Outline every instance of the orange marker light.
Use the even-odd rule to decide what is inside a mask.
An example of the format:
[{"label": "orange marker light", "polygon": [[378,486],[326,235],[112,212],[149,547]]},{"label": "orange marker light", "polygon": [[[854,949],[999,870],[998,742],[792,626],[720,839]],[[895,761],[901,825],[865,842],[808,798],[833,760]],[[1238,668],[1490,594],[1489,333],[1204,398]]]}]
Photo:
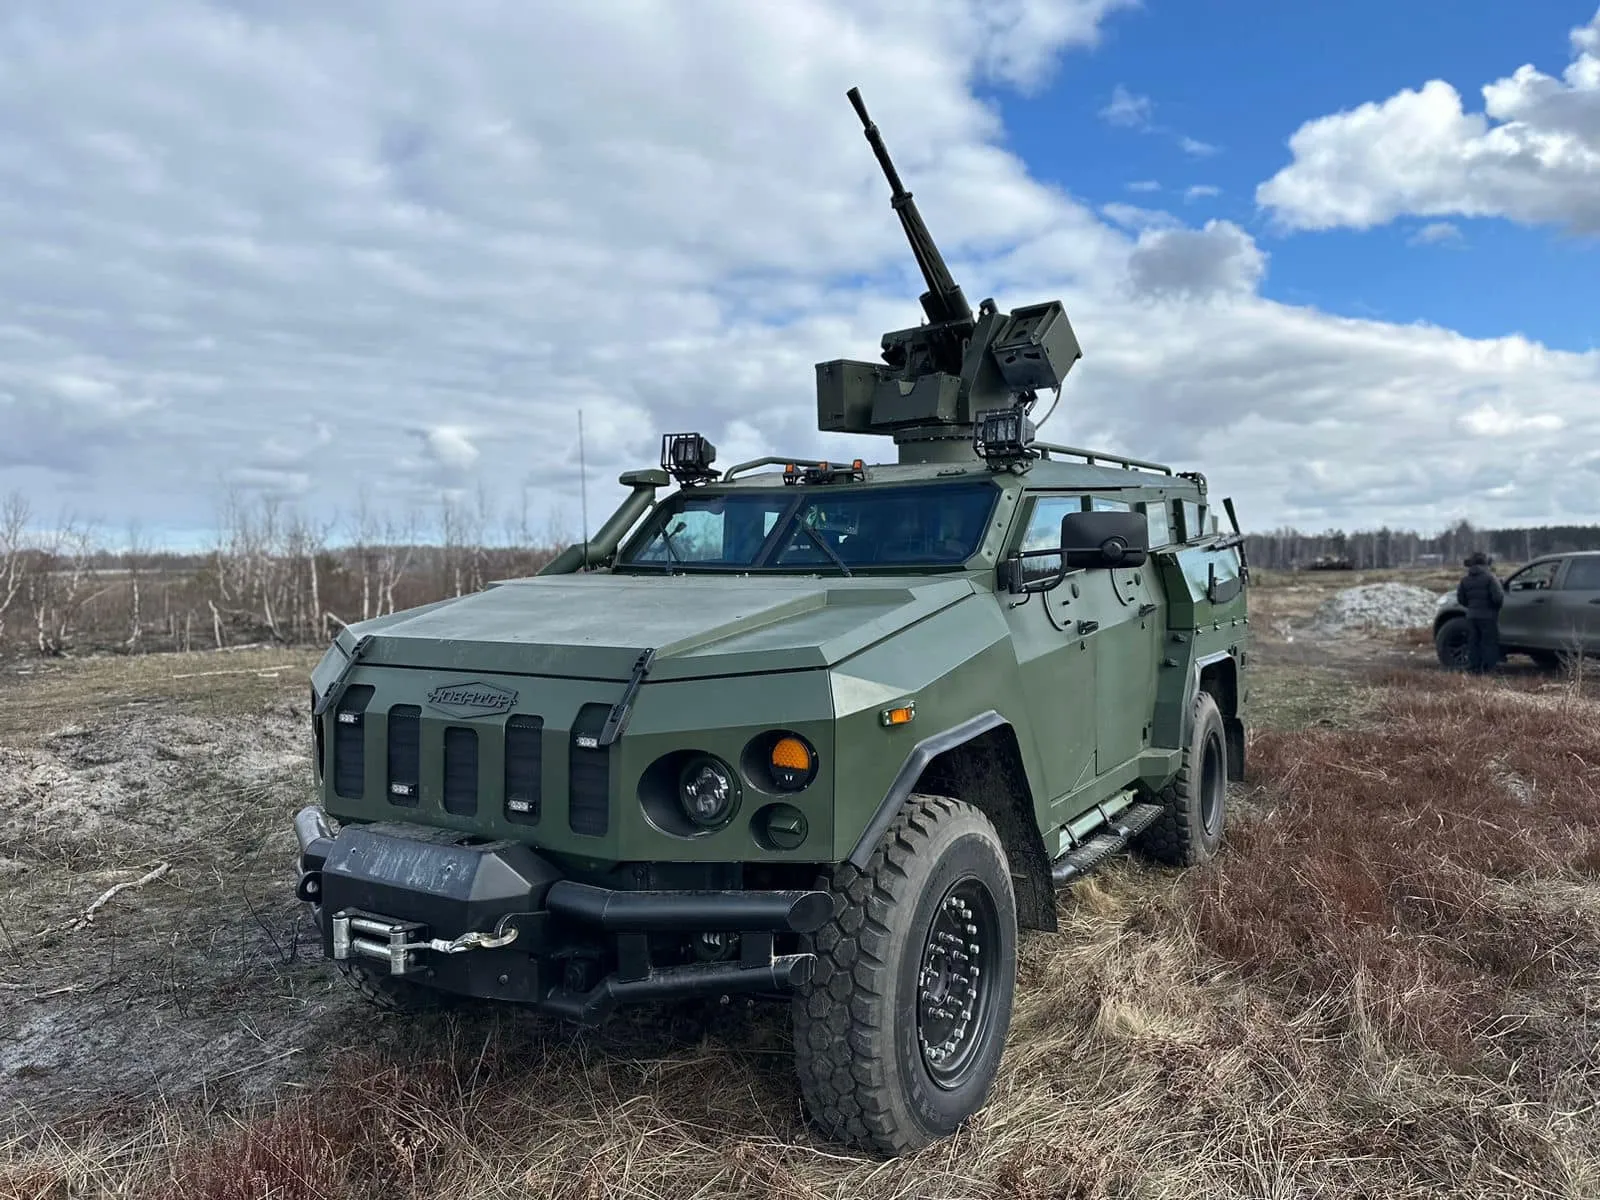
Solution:
[{"label": "orange marker light", "polygon": [[908,724],[913,720],[915,715],[914,705],[909,704],[887,709],[881,712],[880,716],[883,726],[890,727]]},{"label": "orange marker light", "polygon": [[797,737],[783,737],[774,744],[771,754],[771,763],[774,768],[803,772],[809,771],[811,764],[811,756],[805,745]]}]

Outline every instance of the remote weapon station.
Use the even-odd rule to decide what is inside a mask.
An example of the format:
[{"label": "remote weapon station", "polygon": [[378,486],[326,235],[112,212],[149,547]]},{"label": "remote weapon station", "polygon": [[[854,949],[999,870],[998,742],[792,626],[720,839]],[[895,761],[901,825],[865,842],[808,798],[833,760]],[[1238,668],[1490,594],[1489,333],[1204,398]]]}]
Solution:
[{"label": "remote weapon station", "polygon": [[697,432],[664,436],[659,467],[622,473],[625,498],[592,539],[570,547],[536,575],[346,628],[311,675],[318,802],[298,813],[299,885],[331,961],[374,1004],[404,1012],[466,997],[513,1002],[588,1023],[633,1002],[774,999],[790,1006],[799,1090],[811,1119],[832,1138],[881,1154],[906,1153],[950,1133],[985,1105],[1011,1022],[1019,929],[1055,930],[1057,889],[1128,849],[1176,866],[1211,857],[1225,834],[1228,782],[1243,773],[1249,577],[1231,504],[1221,533],[1202,475],[1038,440],[1030,412],[1043,389],[1058,393],[1081,348],[1059,301],[1002,311],[987,298],[973,310],[952,278],[856,89],[849,92],[927,285],[921,324],[883,335],[881,363],[838,359],[815,367],[819,430],[892,437],[898,460],[884,465],[775,455],[717,470],[713,445]]}]

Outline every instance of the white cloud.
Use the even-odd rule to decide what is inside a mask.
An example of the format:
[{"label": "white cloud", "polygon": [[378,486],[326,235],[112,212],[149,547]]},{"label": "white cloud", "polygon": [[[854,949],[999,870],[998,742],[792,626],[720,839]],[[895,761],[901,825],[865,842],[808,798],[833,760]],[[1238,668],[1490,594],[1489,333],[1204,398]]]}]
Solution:
[{"label": "white cloud", "polygon": [[1190,202],[1201,199],[1218,197],[1221,193],[1221,189],[1213,185],[1193,185],[1186,189],[1184,196],[1185,201]]},{"label": "white cloud", "polygon": [[425,457],[438,466],[447,470],[464,471],[470,470],[480,458],[480,452],[470,439],[468,431],[457,426],[436,426],[412,431],[421,441]]},{"label": "white cloud", "polygon": [[1560,80],[1527,65],[1482,88],[1484,112],[1467,113],[1455,87],[1435,79],[1386,99],[1305,123],[1289,140],[1293,161],[1257,189],[1257,200],[1287,226],[1304,229],[1369,228],[1405,215],[1430,216],[1504,217],[1522,223],[1555,225],[1580,233],[1600,233],[1600,10],[1587,25],[1569,31],[1573,55]]},{"label": "white cloud", "polygon": [[1431,222],[1418,229],[1408,240],[1408,245],[1435,245],[1459,243],[1462,239],[1461,230],[1451,222]]},{"label": "white cloud", "polygon": [[1212,219],[1202,229],[1172,228],[1148,228],[1141,233],[1129,259],[1130,280],[1136,293],[1146,295],[1212,296],[1218,293],[1245,293],[1253,291],[1265,273],[1266,255],[1242,229],[1228,221]]},{"label": "white cloud", "polygon": [[1197,157],[1205,157],[1213,155],[1219,152],[1219,147],[1209,143],[1187,136],[1181,136],[1179,141],[1180,148],[1187,154]]},{"label": "white cloud", "polygon": [[1529,431],[1556,432],[1565,428],[1566,422],[1559,415],[1551,413],[1520,413],[1485,404],[1463,414],[1460,419],[1461,426],[1476,436],[1496,438]]},{"label": "white cloud", "polygon": [[[700,429],[718,444],[723,465],[760,454],[892,455],[888,443],[816,433],[812,364],[838,355],[875,359],[880,333],[918,321],[919,280],[844,91],[857,84],[966,293],[1012,306],[1060,296],[1085,346],[1046,433],[1205,471],[1251,525],[1600,516],[1592,480],[1573,447],[1600,445],[1600,355],[1560,354],[1520,338],[1473,340],[1439,329],[1339,319],[1256,295],[1266,257],[1241,228],[1125,205],[1094,212],[1028,175],[979,85],[1039,87],[1062,52],[1090,45],[1110,2],[930,0],[914,21],[899,0],[558,6],[482,2],[439,22],[425,5],[306,8],[150,0],[134,16],[58,5],[0,18],[0,112],[0,172],[0,491],[24,486],[42,512],[69,505],[156,531],[203,528],[224,483],[296,499],[321,521],[351,512],[363,488],[372,507],[393,512],[485,487],[496,501],[578,520],[577,413],[583,413],[591,528],[617,497],[616,472],[656,462],[662,432]],[[1464,418],[1483,408],[1514,417],[1558,416],[1559,431],[1525,419],[1486,443]]]},{"label": "white cloud", "polygon": [[1129,182],[1126,186],[1129,191],[1140,193],[1151,193],[1159,191],[1161,186],[1159,182],[1154,180],[1140,180]]},{"label": "white cloud", "polygon": [[1110,102],[1100,110],[1100,115],[1107,123],[1118,126],[1142,129],[1149,126],[1153,105],[1149,97],[1131,92],[1119,82],[1114,88]]}]

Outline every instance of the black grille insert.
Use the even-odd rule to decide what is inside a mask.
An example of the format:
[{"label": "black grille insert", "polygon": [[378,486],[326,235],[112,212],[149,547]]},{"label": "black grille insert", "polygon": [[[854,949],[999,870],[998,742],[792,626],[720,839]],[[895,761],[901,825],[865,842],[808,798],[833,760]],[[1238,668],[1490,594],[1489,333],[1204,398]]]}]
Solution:
[{"label": "black grille insert", "polygon": [[505,816],[513,822],[533,824],[539,820],[541,807],[541,786],[543,721],[541,717],[519,714],[508,719],[505,729],[504,754],[504,782]]},{"label": "black grille insert", "polygon": [[345,688],[336,707],[334,718],[334,787],[337,795],[347,798],[359,798],[365,793],[365,710],[375,692],[371,685],[354,685]]},{"label": "black grille insert", "polygon": [[388,712],[387,755],[388,798],[392,804],[413,807],[419,803],[420,779],[420,708],[412,704],[392,707]]},{"label": "black grille insert", "polygon": [[444,732],[444,758],[443,803],[445,810],[453,814],[467,816],[475,814],[477,809],[478,774],[478,739],[476,729],[449,726]]},{"label": "black grille insert", "polygon": [[587,704],[581,708],[574,722],[569,753],[569,826],[573,833],[590,836],[604,836],[609,828],[610,757],[609,748],[597,746],[598,736],[605,724],[611,705]]}]

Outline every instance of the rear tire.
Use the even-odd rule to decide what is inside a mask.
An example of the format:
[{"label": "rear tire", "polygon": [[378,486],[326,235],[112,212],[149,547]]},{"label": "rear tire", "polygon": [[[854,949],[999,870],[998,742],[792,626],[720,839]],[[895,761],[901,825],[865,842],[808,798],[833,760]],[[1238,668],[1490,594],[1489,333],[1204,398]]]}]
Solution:
[{"label": "rear tire", "polygon": [[792,1009],[797,1074],[808,1113],[831,1139],[888,1157],[912,1152],[952,1133],[985,1103],[999,1065],[1011,1017],[1016,975],[1017,916],[1011,879],[1002,843],[987,818],[970,804],[940,796],[912,795],[873,853],[864,872],[842,863],[820,882],[834,897],[833,919],[805,941],[817,956],[813,977],[793,996]]},{"label": "rear tire", "polygon": [[1225,832],[1227,815],[1228,751],[1222,716],[1211,692],[1199,691],[1194,702],[1189,744],[1185,747],[1178,775],[1156,795],[1155,801],[1163,806],[1163,814],[1137,839],[1136,844],[1145,855],[1164,864],[1187,867],[1210,860],[1219,849]]},{"label": "rear tire", "polygon": [[1471,634],[1469,619],[1464,616],[1453,616],[1442,623],[1436,631],[1434,641],[1439,662],[1448,670],[1465,671],[1468,667]]}]

